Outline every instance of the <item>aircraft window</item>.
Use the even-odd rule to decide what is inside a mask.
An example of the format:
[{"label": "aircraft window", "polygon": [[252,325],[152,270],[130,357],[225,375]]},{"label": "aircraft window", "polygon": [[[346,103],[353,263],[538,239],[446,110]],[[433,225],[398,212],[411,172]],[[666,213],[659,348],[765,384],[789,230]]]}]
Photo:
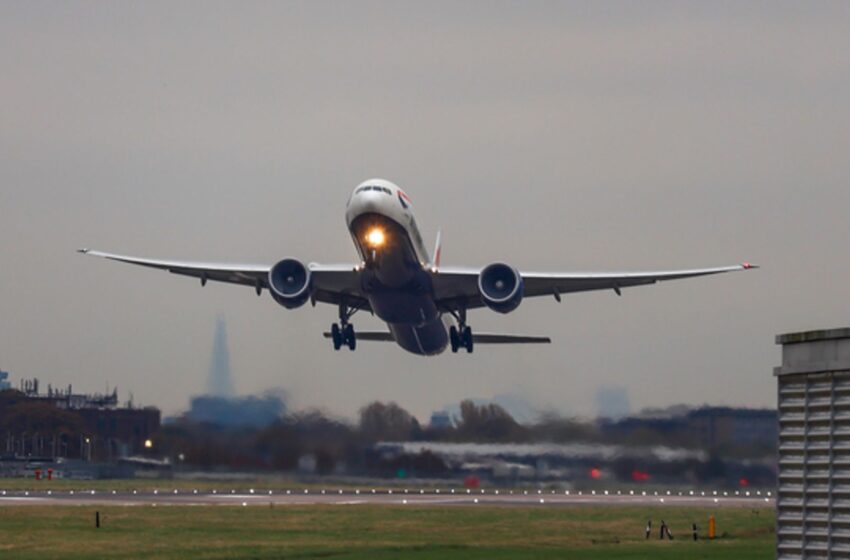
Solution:
[{"label": "aircraft window", "polygon": [[387,187],[375,186],[368,185],[366,186],[360,187],[354,192],[358,193],[366,191],[373,191],[382,192],[388,195],[392,195],[392,191]]}]

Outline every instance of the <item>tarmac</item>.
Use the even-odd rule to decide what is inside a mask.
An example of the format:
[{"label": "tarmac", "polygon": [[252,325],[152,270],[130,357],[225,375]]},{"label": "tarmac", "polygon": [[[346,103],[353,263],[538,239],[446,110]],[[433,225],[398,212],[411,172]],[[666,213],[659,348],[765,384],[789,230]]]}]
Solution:
[{"label": "tarmac", "polygon": [[770,492],[615,492],[579,492],[544,490],[401,489],[321,490],[263,490],[259,489],[210,491],[163,490],[150,491],[112,491],[108,490],[72,491],[0,491],[0,506],[81,506],[90,505],[133,506],[306,506],[310,505],[463,506],[482,505],[504,507],[562,507],[615,505],[744,508],[775,507],[775,496]]}]

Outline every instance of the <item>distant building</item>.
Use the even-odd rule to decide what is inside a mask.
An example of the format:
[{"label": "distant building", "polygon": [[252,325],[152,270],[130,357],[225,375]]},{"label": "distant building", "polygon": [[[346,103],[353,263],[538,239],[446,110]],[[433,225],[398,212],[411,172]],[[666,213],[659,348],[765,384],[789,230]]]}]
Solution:
[{"label": "distant building", "polygon": [[601,418],[618,419],[628,416],[631,413],[629,397],[626,388],[622,387],[601,387],[596,390],[595,400],[597,416]]},{"label": "distant building", "polygon": [[776,441],[778,434],[776,422],[777,414],[775,410],[769,409],[741,409],[722,407],[706,407],[692,411],[686,418],[689,428],[693,434],[695,440],[703,447],[709,449],[715,449],[723,445],[745,446],[768,443],[772,446]]},{"label": "distant building", "polygon": [[631,439],[650,433],[663,434],[667,441],[672,441],[709,450],[715,450],[726,447],[746,447],[759,446],[767,448],[774,446],[778,435],[776,423],[777,413],[772,409],[750,409],[726,407],[704,407],[691,410],[685,414],[667,417],[650,415],[629,417],[617,421],[600,424],[600,428],[604,434],[622,439]]},{"label": "distant building", "polygon": [[[660,474],[657,480],[665,481],[661,468],[666,464],[673,464],[672,472],[680,476],[682,471],[679,465],[706,461],[708,457],[704,451],[660,446],[646,448],[618,445],[576,443],[568,444],[544,443],[465,443],[430,441],[409,442],[378,442],[371,447],[374,465],[394,465],[402,463],[404,458],[421,457],[424,453],[435,457],[453,475],[474,475],[483,478],[508,482],[521,479],[556,480],[562,483],[581,483],[588,480],[588,472],[592,469],[599,469],[608,476],[615,477],[619,471],[617,463],[622,462],[630,466],[638,463]],[[627,478],[631,471],[630,467],[626,473]]]},{"label": "distant building", "polygon": [[118,404],[117,389],[105,394],[94,393],[90,394],[74,393],[70,385],[65,389],[55,389],[49,384],[46,393],[40,393],[38,379],[20,381],[20,392],[14,392],[11,399],[19,404],[48,404],[64,411],[62,419],[63,427],[54,431],[44,430],[38,432],[25,425],[15,425],[1,426],[5,439],[0,452],[10,457],[77,458],[87,460],[114,461],[120,458],[140,453],[145,449],[145,443],[160,427],[161,415],[159,409],[153,407],[135,408],[129,403],[123,407]]},{"label": "distant building", "polygon": [[9,381],[7,381],[9,374],[8,372],[0,370],[0,390],[3,390],[11,388],[11,385]]},{"label": "distant building", "polygon": [[190,402],[190,409],[185,416],[192,421],[230,427],[264,427],[282,418],[286,410],[283,398],[278,395],[264,395],[226,398],[217,396],[201,396],[193,397]]},{"label": "distant building", "polygon": [[430,418],[429,427],[432,429],[448,429],[453,427],[453,423],[450,414],[446,411],[436,411],[432,413]]}]

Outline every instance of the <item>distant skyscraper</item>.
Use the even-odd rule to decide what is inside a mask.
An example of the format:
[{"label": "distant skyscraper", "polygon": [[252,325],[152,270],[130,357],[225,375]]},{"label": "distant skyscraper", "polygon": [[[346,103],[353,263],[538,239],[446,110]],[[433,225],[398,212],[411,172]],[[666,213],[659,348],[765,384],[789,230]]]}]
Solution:
[{"label": "distant skyscraper", "polygon": [[597,389],[595,401],[596,403],[597,415],[602,418],[619,419],[629,415],[631,411],[628,393],[625,387],[601,387]]},{"label": "distant skyscraper", "polygon": [[219,315],[217,319],[208,380],[207,385],[207,390],[209,395],[224,397],[232,397],[235,393],[231,376],[229,352],[227,342],[227,335],[226,322],[223,315]]}]

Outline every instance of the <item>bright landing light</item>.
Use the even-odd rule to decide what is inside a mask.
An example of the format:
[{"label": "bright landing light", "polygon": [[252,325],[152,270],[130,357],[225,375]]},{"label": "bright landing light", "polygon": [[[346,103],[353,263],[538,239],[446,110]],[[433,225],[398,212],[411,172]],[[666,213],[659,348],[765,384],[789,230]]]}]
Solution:
[{"label": "bright landing light", "polygon": [[367,233],[366,238],[367,243],[372,247],[375,248],[382,246],[386,240],[384,231],[380,228],[377,227],[373,228]]}]

